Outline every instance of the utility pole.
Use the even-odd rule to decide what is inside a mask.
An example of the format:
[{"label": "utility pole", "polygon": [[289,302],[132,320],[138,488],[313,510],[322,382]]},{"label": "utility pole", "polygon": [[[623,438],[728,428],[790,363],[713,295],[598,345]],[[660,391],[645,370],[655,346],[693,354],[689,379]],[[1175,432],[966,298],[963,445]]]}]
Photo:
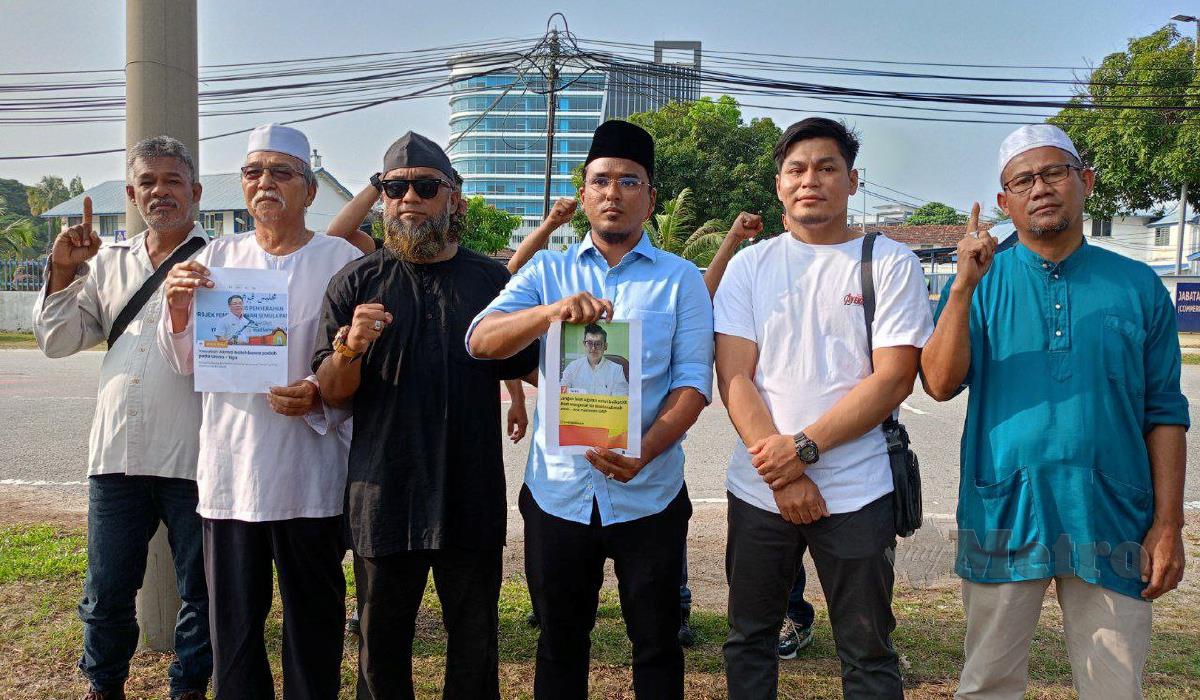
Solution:
[{"label": "utility pole", "polygon": [[[126,0],[126,144],[128,149],[143,138],[165,134],[182,141],[198,164],[198,77],[196,0]],[[150,544],[143,584],[137,596],[136,607],[141,634],[139,646],[157,651],[173,650],[175,623],[180,606],[171,554],[164,527],[159,527]],[[141,231],[145,226],[135,205],[126,203],[126,232],[131,236]]]},{"label": "utility pole", "polygon": [[550,211],[552,173],[553,169],[553,161],[556,109],[556,99],[558,75],[559,41],[557,28],[551,28],[549,40],[549,89],[547,95],[547,132],[544,183],[543,210],[543,218],[547,217]]},{"label": "utility pole", "polygon": [[[1177,245],[1175,268],[1174,274],[1178,276],[1182,274],[1182,265],[1185,239],[1187,230],[1188,186],[1185,175],[1181,188],[1179,208],[1180,214],[1180,230]],[[1190,22],[1196,24],[1196,34],[1193,53],[1193,66],[1200,66],[1200,18],[1181,14],[1172,17],[1173,21]],[[1183,101],[1185,106],[1187,102],[1187,94],[1185,89]],[[1189,82],[1189,86],[1195,83],[1195,79]]]},{"label": "utility pole", "polygon": [[858,168],[859,174],[858,184],[859,188],[862,192],[863,201],[862,208],[862,217],[861,228],[863,233],[866,234],[867,230],[867,224],[866,220],[867,214],[867,194],[865,188],[866,181],[865,178],[865,167]]}]

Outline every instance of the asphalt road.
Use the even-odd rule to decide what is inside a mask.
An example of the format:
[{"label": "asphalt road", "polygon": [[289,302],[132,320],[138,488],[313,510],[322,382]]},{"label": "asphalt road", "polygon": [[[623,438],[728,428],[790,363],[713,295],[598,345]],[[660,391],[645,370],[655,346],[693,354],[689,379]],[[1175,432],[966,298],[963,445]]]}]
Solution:
[{"label": "asphalt road", "polygon": [[[0,350],[0,480],[0,484],[43,482],[79,487],[86,476],[87,441],[94,409],[97,378],[102,353],[91,351],[52,361],[35,350]],[[958,478],[958,445],[966,404],[965,395],[940,405],[922,393],[919,386],[900,411],[922,462],[926,514],[953,514]],[[691,497],[698,503],[724,502],[724,474],[735,435],[723,408],[718,401],[704,411],[685,442],[687,480]],[[519,444],[504,447],[510,503],[515,504],[529,443],[528,436]],[[1184,494],[1192,509],[1200,509],[1200,439],[1191,438],[1188,449],[1190,470]],[[1183,390],[1191,399],[1192,422],[1200,426],[1200,366],[1184,366]],[[527,402],[532,416],[534,399],[530,396]]]}]

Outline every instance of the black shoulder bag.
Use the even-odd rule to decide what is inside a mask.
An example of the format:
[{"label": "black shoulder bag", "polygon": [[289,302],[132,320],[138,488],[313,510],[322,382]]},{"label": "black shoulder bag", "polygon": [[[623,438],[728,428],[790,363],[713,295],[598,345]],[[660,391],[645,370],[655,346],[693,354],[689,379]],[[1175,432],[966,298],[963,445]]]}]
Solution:
[{"label": "black shoulder bag", "polygon": [[107,347],[111,349],[115,343],[126,330],[130,322],[138,315],[149,299],[162,283],[171,267],[185,260],[207,243],[203,237],[196,236],[191,238],[184,243],[147,278],[118,314],[111,327],[107,339]]},{"label": "black shoulder bag", "polygon": [[[918,457],[910,447],[910,440],[906,429],[893,415],[889,415],[882,424],[894,483],[893,499],[895,532],[900,537],[909,537],[921,526],[923,521],[921,486]],[[864,236],[860,271],[867,338],[868,359],[873,371],[873,334],[872,329],[875,312],[875,291],[873,281],[873,247],[878,233],[871,233]]]}]

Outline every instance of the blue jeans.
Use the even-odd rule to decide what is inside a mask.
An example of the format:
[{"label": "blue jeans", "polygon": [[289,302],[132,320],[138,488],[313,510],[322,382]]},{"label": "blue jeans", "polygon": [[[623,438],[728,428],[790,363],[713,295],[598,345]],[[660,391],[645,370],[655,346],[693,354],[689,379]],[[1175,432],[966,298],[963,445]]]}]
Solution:
[{"label": "blue jeans", "polygon": [[149,544],[161,521],[166,525],[174,562],[178,592],[182,602],[175,626],[175,659],[169,669],[171,695],[191,690],[206,690],[212,671],[212,655],[209,637],[207,589],[203,565],[201,519],[197,512],[198,493],[195,480],[111,474],[89,477],[88,542],[88,563],[83,596],[77,611],[83,624],[83,654],[78,666],[96,690],[107,691],[121,688],[128,676],[130,660],[138,645],[139,633],[135,610],[136,593],[142,586]]},{"label": "blue jeans", "polygon": [[[787,616],[800,627],[807,627],[813,624],[815,613],[813,606],[805,600],[804,595],[806,584],[806,573],[801,559],[796,572],[796,577],[792,588],[789,594]],[[685,549],[680,588],[680,597],[681,607],[686,610],[690,610],[692,599],[692,594],[688,585],[688,574],[686,553]]]}]

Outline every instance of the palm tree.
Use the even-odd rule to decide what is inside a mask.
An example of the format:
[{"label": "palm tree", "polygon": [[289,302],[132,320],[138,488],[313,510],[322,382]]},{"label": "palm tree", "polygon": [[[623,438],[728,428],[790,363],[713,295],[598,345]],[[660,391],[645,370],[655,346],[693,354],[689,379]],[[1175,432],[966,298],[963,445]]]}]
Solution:
[{"label": "palm tree", "polygon": [[645,223],[645,228],[654,247],[679,255],[704,267],[709,263],[728,231],[719,219],[711,219],[697,229],[691,229],[693,215],[690,200],[692,193],[690,188],[683,188],[674,199],[664,203],[662,213],[657,214]]},{"label": "palm tree", "polygon": [[0,208],[0,256],[12,258],[25,259],[35,258],[38,252],[34,222],[28,217],[9,215]]}]

